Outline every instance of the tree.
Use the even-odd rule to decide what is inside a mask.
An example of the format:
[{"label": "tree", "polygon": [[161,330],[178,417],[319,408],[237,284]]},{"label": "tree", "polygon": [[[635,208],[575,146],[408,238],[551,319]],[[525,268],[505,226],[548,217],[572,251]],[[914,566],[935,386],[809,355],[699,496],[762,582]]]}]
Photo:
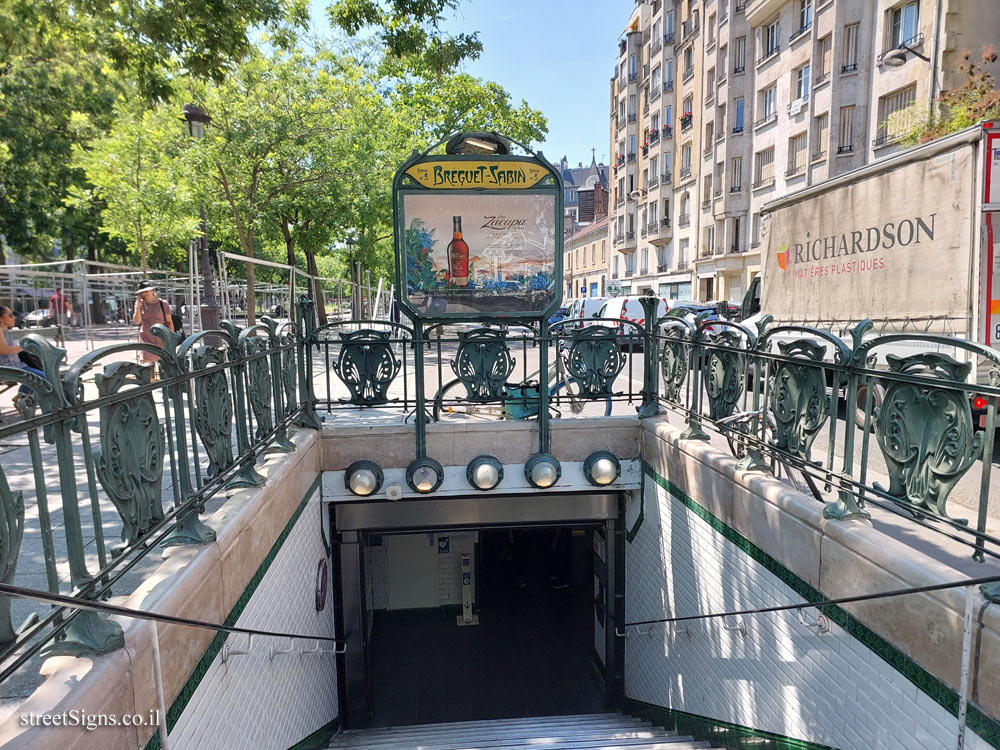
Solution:
[{"label": "tree", "polygon": [[[68,204],[88,205],[96,198],[103,202],[102,228],[110,237],[121,239],[130,250],[137,253],[144,274],[148,273],[150,253],[157,248],[163,257],[158,265],[174,266],[177,259],[168,256],[185,245],[196,233],[199,222],[190,168],[183,156],[187,144],[177,116],[180,107],[170,102],[149,109],[124,98],[118,101],[115,121],[109,133],[94,139],[86,146],[74,146],[74,165],[85,172],[90,188],[70,186]],[[77,116],[77,128],[88,127],[82,116]]]},{"label": "tree", "polygon": [[375,27],[377,36],[385,51],[383,74],[390,72],[441,75],[456,68],[463,59],[477,59],[483,50],[476,31],[470,34],[462,33],[452,36],[441,31],[440,26],[446,10],[455,10],[460,0],[336,0],[328,7],[332,24],[354,37],[367,27]]},{"label": "tree", "polygon": [[1000,93],[997,89],[995,79],[984,66],[996,62],[998,58],[996,46],[990,45],[983,49],[978,63],[973,60],[972,52],[967,50],[962,53],[962,60],[956,69],[966,80],[956,88],[943,92],[937,101],[942,111],[941,118],[916,128],[909,140],[911,144],[925,142],[965,128],[985,120],[994,120],[1000,117]]}]

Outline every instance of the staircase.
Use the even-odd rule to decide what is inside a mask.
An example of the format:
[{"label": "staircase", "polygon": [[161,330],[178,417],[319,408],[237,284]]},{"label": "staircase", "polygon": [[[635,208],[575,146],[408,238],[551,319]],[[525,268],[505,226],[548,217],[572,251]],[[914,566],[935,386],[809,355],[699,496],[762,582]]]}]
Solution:
[{"label": "staircase", "polygon": [[656,727],[647,722],[617,713],[456,722],[345,731],[334,738],[328,747],[337,750],[513,750],[519,749],[574,750],[686,750],[693,748],[710,748],[710,742],[701,741]]}]

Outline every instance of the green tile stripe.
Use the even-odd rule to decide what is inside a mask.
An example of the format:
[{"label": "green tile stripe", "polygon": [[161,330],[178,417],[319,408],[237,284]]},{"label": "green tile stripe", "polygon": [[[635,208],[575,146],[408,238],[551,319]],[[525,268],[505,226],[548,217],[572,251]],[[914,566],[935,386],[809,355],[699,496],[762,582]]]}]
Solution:
[{"label": "green tile stripe", "polygon": [[335,719],[304,738],[289,748],[289,750],[323,750],[328,747],[330,740],[336,733],[339,727],[339,719]]},{"label": "green tile stripe", "polygon": [[829,746],[809,742],[710,718],[626,698],[622,707],[626,713],[651,722],[656,726],[675,731],[681,736],[689,735],[698,740],[709,740],[713,747],[724,747],[733,750],[836,750]]},{"label": "green tile stripe", "polygon": [[[308,503],[309,499],[319,490],[322,478],[321,472],[312,483],[284,528],[223,623],[234,627]],[[218,631],[186,682],[176,699],[172,703],[167,712],[167,724],[168,732],[173,729],[229,635],[227,632]],[[161,750],[159,732],[155,732],[145,746],[145,750]]]},{"label": "green tile stripe", "polygon": [[[958,716],[959,700],[958,693],[903,652],[837,605],[824,605],[818,608],[831,620],[835,622],[954,716]],[[795,574],[737,531],[730,527],[665,477],[660,476],[651,465],[643,460],[643,470],[660,486],[718,532],[765,568],[807,601],[818,602],[829,598]],[[967,714],[967,726],[993,747],[1000,749],[1000,723],[970,702]]]}]

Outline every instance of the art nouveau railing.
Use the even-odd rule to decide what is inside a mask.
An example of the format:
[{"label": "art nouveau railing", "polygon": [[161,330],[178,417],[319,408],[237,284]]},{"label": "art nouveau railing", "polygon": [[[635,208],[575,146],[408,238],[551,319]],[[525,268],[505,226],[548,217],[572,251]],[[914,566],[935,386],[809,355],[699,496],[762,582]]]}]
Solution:
[{"label": "art nouveau railing", "polygon": [[[0,440],[27,448],[27,456],[15,461],[9,452],[0,468],[0,581],[11,584],[17,572],[39,574],[50,592],[88,599],[103,599],[122,590],[121,578],[141,564],[149,552],[163,546],[206,543],[216,536],[199,516],[227,488],[257,486],[264,481],[253,465],[264,452],[295,450],[287,435],[290,425],[309,423],[299,398],[306,382],[304,349],[296,325],[264,318],[261,324],[242,329],[224,321],[221,330],[196,333],[184,339],[160,326],[153,329],[163,339],[163,347],[142,343],[116,344],[100,348],[65,367],[65,352],[39,336],[25,335],[21,346],[42,360],[44,377],[19,369],[0,367],[0,380],[28,386],[32,391],[14,399],[19,420],[0,427]],[[16,627],[11,621],[10,600],[0,596],[0,682],[40,650],[47,654],[104,653],[123,646],[121,626],[93,612],[60,608],[38,610]],[[143,353],[158,358],[153,366],[138,363]],[[311,303],[303,303],[299,314],[309,316]]]}]

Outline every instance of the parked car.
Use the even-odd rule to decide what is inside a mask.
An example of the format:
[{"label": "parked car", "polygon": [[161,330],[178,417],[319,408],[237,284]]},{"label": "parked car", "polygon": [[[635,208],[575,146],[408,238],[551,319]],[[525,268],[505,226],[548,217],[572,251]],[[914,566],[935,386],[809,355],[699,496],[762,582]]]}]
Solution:
[{"label": "parked car", "polygon": [[[598,317],[632,321],[636,325],[618,324],[618,330],[619,342],[623,348],[629,348],[636,351],[641,351],[643,347],[643,341],[637,326],[645,326],[645,314],[639,297],[635,296],[610,298],[601,309]],[[656,319],[660,318],[667,314],[670,307],[666,298],[658,297]],[[601,325],[614,325],[605,320]]]},{"label": "parked car", "polygon": [[50,314],[47,308],[39,308],[23,316],[23,322],[26,327],[33,326],[48,326],[53,325],[54,319]]},{"label": "parked car", "polygon": [[564,329],[568,330],[572,328],[580,328],[584,326],[584,320],[592,318],[597,315],[608,298],[604,297],[587,297],[573,300],[569,305],[567,314],[565,319],[574,320],[579,320],[580,322],[565,326]]},{"label": "parked car", "polygon": [[569,310],[569,306],[560,306],[556,311],[548,320],[548,325],[552,325],[566,318]]}]

